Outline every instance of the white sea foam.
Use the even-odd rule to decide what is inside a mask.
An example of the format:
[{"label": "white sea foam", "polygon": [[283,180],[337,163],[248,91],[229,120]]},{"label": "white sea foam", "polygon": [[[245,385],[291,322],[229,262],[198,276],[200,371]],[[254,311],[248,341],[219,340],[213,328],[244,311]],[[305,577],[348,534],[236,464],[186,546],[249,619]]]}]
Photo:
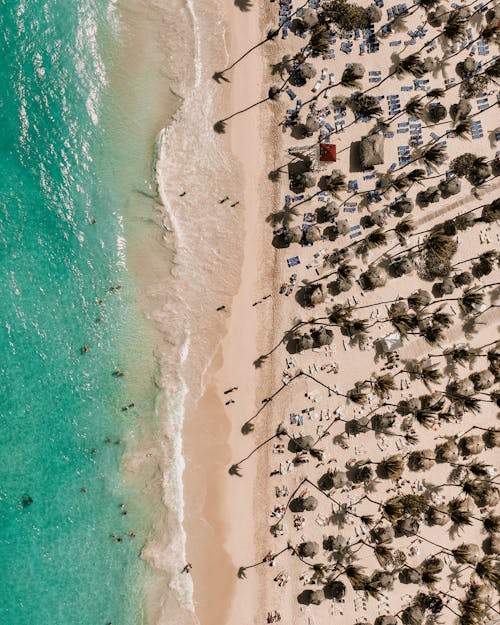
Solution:
[{"label": "white sea foam", "polygon": [[[164,336],[164,349],[160,355],[162,398],[160,419],[163,431],[164,480],[164,502],[167,508],[167,531],[146,548],[144,555],[154,566],[165,572],[172,595],[163,596],[159,625],[194,622],[193,590],[190,576],[180,576],[179,571],[185,564],[186,536],[183,527],[184,514],[183,481],[184,466],[182,433],[186,409],[191,411],[204,390],[204,376],[222,336],[223,321],[216,309],[221,302],[228,303],[239,281],[241,248],[240,211],[218,202],[227,195],[238,198],[236,165],[224,150],[224,138],[214,133],[213,125],[217,118],[214,108],[221,88],[211,78],[214,71],[228,64],[223,42],[223,17],[219,3],[202,3],[195,0],[175,0],[169,7],[173,19],[168,19],[169,75],[174,74],[176,92],[182,96],[184,102],[175,115],[173,123],[158,134],[156,176],[163,207],[164,244],[174,252],[170,276],[164,276],[161,289],[167,298],[150,313]],[[180,198],[182,190],[187,194]]]}]

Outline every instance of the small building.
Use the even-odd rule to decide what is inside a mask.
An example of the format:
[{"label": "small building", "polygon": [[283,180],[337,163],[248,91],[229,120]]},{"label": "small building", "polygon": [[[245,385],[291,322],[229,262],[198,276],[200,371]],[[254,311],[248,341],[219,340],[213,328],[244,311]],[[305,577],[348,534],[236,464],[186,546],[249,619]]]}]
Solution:
[{"label": "small building", "polygon": [[320,143],[320,162],[336,162],[336,145],[327,143]]}]

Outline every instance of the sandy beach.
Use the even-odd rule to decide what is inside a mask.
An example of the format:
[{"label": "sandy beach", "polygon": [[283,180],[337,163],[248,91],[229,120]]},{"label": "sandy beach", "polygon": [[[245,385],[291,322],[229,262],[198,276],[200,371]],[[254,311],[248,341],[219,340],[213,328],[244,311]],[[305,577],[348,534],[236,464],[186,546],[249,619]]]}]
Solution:
[{"label": "sandy beach", "polygon": [[[443,39],[422,6],[397,10],[409,16],[399,20],[392,6],[384,6],[374,27],[346,34],[330,23],[328,45],[320,52],[287,62],[281,96],[228,119],[220,140],[244,171],[238,187],[243,252],[236,295],[211,304],[224,305],[222,339],[203,377],[204,395],[186,416],[184,435],[187,559],[191,564],[196,619],[202,624],[243,622],[326,623],[432,623],[437,614],[445,623],[494,623],[498,613],[495,532],[485,520],[493,517],[498,503],[496,438],[498,377],[496,367],[499,223],[483,212],[498,199],[497,169],[489,165],[481,180],[449,168],[464,152],[495,159],[498,116],[496,84],[485,85],[484,91],[461,99],[473,101],[472,118],[482,125],[458,130],[458,122],[428,109],[440,105],[446,115],[458,101],[455,66],[469,56],[485,20],[475,5],[465,43]],[[269,67],[306,46],[315,26],[282,37],[288,18],[301,5],[271,4],[267,7],[227,5],[228,58],[237,59],[276,26],[280,8],[285,16],[276,39],[257,48],[225,74],[218,87],[223,95],[216,108],[220,120],[266,97],[270,84],[281,84]],[[453,248],[449,268],[427,266],[431,237],[442,236]],[[423,73],[393,70],[400,60],[413,53],[432,60]],[[384,149],[375,146],[362,166],[359,142],[370,136],[380,137]],[[336,145],[336,162],[321,162],[317,143]],[[474,53],[484,68],[496,58],[481,45]],[[350,96],[354,90],[372,94],[378,101],[360,104]],[[464,618],[475,592],[482,594],[472,621]],[[349,86],[345,79],[346,63],[362,66]],[[426,149],[439,146],[438,162],[426,161]],[[491,262],[486,274],[477,265],[491,249]],[[397,176],[418,169],[414,180],[395,182]],[[476,220],[463,227],[459,222],[470,210]],[[372,39],[389,22],[393,31]],[[440,61],[462,46],[450,64]],[[423,99],[422,107],[407,105],[411,99]],[[437,88],[447,89],[442,95],[425,95]],[[438,191],[423,197],[430,184]],[[456,356],[462,347],[473,356]],[[499,52],[494,38],[488,46]],[[430,517],[440,512],[444,522]]]}]

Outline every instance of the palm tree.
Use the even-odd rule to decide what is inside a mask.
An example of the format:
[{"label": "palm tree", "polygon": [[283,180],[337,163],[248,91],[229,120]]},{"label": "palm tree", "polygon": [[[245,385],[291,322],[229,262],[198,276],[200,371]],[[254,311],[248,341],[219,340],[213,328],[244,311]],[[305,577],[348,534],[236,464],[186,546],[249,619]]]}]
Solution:
[{"label": "palm tree", "polygon": [[442,327],[433,324],[420,329],[420,334],[429,344],[433,345],[438,344],[444,340],[445,336]]},{"label": "palm tree", "polygon": [[418,318],[415,314],[411,314],[396,303],[389,308],[388,315],[388,319],[395,329],[399,332],[402,337],[406,338],[411,331],[415,330],[418,326]]},{"label": "palm tree", "polygon": [[472,513],[469,509],[467,505],[462,499],[458,498],[452,498],[448,503],[448,512],[451,520],[454,525],[458,528],[462,528],[465,526],[470,526],[472,523]]},{"label": "palm tree", "polygon": [[442,33],[448,40],[454,41],[465,38],[467,34],[466,28],[467,24],[467,20],[464,18],[459,10],[455,10],[450,13],[446,22],[442,29]]},{"label": "palm tree", "polygon": [[432,295],[427,291],[423,289],[420,289],[413,293],[407,298],[408,306],[414,310],[418,311],[425,307],[429,305],[432,300]]},{"label": "palm tree", "polygon": [[334,195],[338,195],[338,192],[345,191],[347,187],[346,182],[346,178],[344,174],[338,170],[334,170],[330,176],[326,178],[325,183],[325,188]]},{"label": "palm tree", "polygon": [[484,304],[484,294],[475,289],[467,289],[462,296],[463,297],[458,298],[458,304],[460,308],[465,315],[470,315],[478,312],[480,307]]},{"label": "palm tree", "polygon": [[479,546],[475,544],[471,543],[468,544],[464,543],[457,547],[452,550],[452,554],[456,562],[460,564],[470,564],[475,566],[481,558],[481,550]]},{"label": "palm tree", "polygon": [[451,237],[447,235],[438,233],[431,233],[426,239],[424,243],[424,250],[427,256],[434,257],[441,262],[448,262],[452,256],[456,253],[457,247],[456,241]]},{"label": "palm tree", "polygon": [[383,374],[374,378],[376,379],[369,381],[375,394],[381,399],[382,399],[389,395],[391,391],[396,390],[396,386],[394,377],[389,374]]},{"label": "palm tree", "polygon": [[487,533],[492,534],[496,534],[500,533],[500,515],[496,515],[492,513],[490,513],[482,519],[482,523],[483,527]]},{"label": "palm tree", "polygon": [[422,408],[415,411],[414,415],[414,419],[421,425],[427,429],[431,429],[437,424],[438,420],[438,415],[433,411],[427,408]]},{"label": "palm tree", "polygon": [[421,360],[417,365],[414,370],[410,372],[416,377],[424,383],[427,389],[433,384],[437,384],[442,379],[443,375],[436,366],[426,360]]},{"label": "palm tree", "polygon": [[431,167],[435,167],[440,165],[446,161],[447,157],[445,147],[437,145],[431,145],[425,149],[422,153],[420,158],[424,161],[425,164]]},{"label": "palm tree", "polygon": [[373,547],[374,554],[379,564],[384,568],[394,563],[394,559],[392,549],[382,544],[380,544]]},{"label": "palm tree", "polygon": [[438,310],[434,311],[431,318],[434,324],[446,329],[453,325],[453,319],[451,314],[445,312],[444,313],[440,307]]},{"label": "palm tree", "polygon": [[456,136],[462,139],[468,138],[472,132],[472,122],[470,118],[465,118],[467,119],[460,120],[455,126],[452,131]]},{"label": "palm tree", "polygon": [[310,40],[309,43],[313,55],[316,56],[321,55],[321,56],[325,55],[329,53],[330,44],[329,39],[329,30],[325,24],[319,24],[312,29]]},{"label": "palm tree", "polygon": [[355,388],[348,391],[346,396],[349,401],[356,404],[362,405],[366,405],[368,398],[366,394],[360,390]]},{"label": "palm tree", "polygon": [[405,467],[403,459],[400,454],[394,454],[383,460],[378,464],[380,472],[386,479],[397,480],[400,478],[403,473]]},{"label": "palm tree", "polygon": [[356,565],[351,564],[344,568],[344,573],[348,579],[352,586],[353,590],[363,590],[366,583],[369,579],[367,575],[364,572],[364,568]]},{"label": "palm tree", "polygon": [[394,231],[401,245],[406,245],[406,239],[411,235],[415,228],[414,222],[411,217],[407,216],[398,222],[394,228]]},{"label": "palm tree", "polygon": [[355,276],[355,271],[356,267],[348,262],[343,262],[338,265],[337,272],[337,276],[339,280],[347,281],[352,280]]},{"label": "palm tree", "polygon": [[424,112],[424,107],[422,103],[420,98],[416,97],[412,97],[405,105],[405,112],[410,116],[418,117],[422,117]]},{"label": "palm tree", "polygon": [[360,337],[367,334],[369,328],[367,319],[355,319],[346,321],[342,328],[351,337]]},{"label": "palm tree", "polygon": [[387,236],[385,231],[381,228],[378,228],[370,232],[366,235],[363,240],[357,243],[358,249],[363,253],[375,248],[384,246],[387,242]]},{"label": "palm tree", "polygon": [[493,557],[485,557],[477,564],[475,570],[477,574],[481,579],[490,584],[498,591],[500,591],[500,565],[497,559]]},{"label": "palm tree", "polygon": [[332,308],[329,310],[328,315],[329,321],[333,324],[343,325],[352,320],[353,308],[348,304],[334,304]]},{"label": "palm tree", "polygon": [[447,359],[456,364],[464,365],[465,364],[471,365],[477,356],[477,352],[476,350],[465,345],[459,345],[449,348],[442,353]]}]

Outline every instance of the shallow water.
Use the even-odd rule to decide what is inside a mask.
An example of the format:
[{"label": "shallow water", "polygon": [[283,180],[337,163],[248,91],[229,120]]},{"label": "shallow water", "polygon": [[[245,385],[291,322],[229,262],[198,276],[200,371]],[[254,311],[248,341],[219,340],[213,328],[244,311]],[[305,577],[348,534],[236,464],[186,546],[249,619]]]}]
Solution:
[{"label": "shallow water", "polygon": [[[0,622],[9,625],[103,623],[143,623],[145,586],[151,575],[138,554],[152,532],[152,508],[134,483],[126,482],[120,469],[124,460],[156,425],[154,334],[139,305],[136,281],[127,271],[127,237],[138,224],[129,225],[133,211],[152,210],[150,201],[133,195],[146,186],[151,164],[151,136],[138,144],[127,131],[127,125],[145,123],[135,107],[118,100],[110,82],[121,44],[121,21],[113,2],[84,0],[29,3],[19,0],[0,1],[2,56],[0,94],[2,176],[0,180],[0,368],[2,380],[0,423],[0,555],[4,572],[0,605]],[[113,377],[116,369],[127,371],[125,377]],[[128,515],[121,515],[120,503],[126,503]],[[135,407],[125,412],[121,408],[133,402]],[[116,544],[110,534],[124,537]],[[81,354],[81,346],[88,345],[89,353]],[[134,530],[136,538],[125,535]]]}]

